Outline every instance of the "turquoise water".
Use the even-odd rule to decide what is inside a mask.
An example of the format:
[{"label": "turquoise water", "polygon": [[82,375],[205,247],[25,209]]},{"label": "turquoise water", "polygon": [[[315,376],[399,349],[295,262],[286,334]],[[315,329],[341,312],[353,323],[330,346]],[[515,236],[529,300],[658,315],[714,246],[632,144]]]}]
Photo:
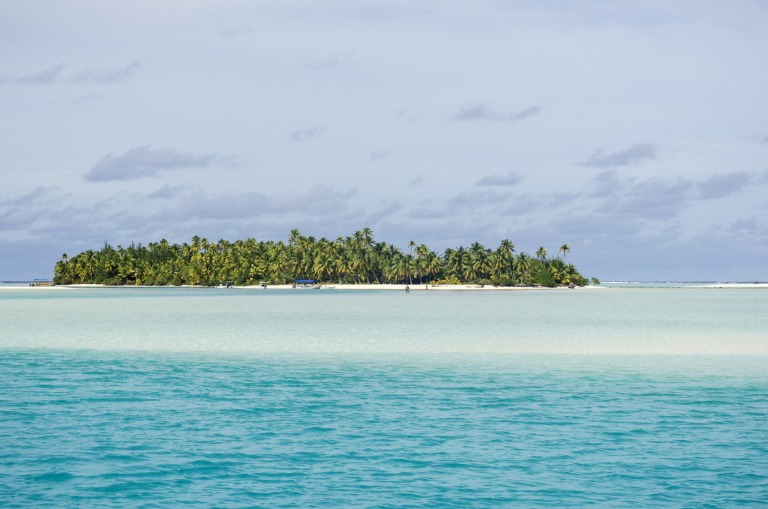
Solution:
[{"label": "turquoise water", "polygon": [[171,289],[2,290],[0,296],[0,507],[766,507],[768,492],[768,290],[624,289],[498,293],[287,291]]}]

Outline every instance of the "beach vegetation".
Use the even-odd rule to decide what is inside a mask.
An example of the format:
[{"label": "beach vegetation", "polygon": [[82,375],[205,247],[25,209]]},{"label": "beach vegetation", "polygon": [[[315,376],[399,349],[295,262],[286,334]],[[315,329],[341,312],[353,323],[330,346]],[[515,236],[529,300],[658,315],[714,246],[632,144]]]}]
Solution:
[{"label": "beach vegetation", "polygon": [[408,242],[406,251],[392,244],[376,241],[371,228],[365,228],[347,236],[332,240],[303,235],[298,229],[291,230],[286,241],[257,241],[254,237],[232,242],[222,239],[215,242],[195,235],[189,242],[174,245],[165,239],[145,245],[131,243],[128,247],[112,246],[106,241],[99,250],[89,249],[74,256],[63,255],[54,268],[54,283],[59,284],[85,284],[171,286],[186,285],[212,286],[228,282],[238,285],[257,285],[262,281],[271,284],[287,284],[301,278],[341,284],[470,284],[504,286],[530,286],[587,285],[590,281],[581,275],[573,264],[566,263],[564,259],[570,248],[565,244],[559,249],[564,258],[548,258],[544,248],[540,247],[535,257],[517,251],[514,243],[508,239],[502,240],[497,248],[490,249],[475,241],[467,247],[448,248],[441,255],[416,241]]}]

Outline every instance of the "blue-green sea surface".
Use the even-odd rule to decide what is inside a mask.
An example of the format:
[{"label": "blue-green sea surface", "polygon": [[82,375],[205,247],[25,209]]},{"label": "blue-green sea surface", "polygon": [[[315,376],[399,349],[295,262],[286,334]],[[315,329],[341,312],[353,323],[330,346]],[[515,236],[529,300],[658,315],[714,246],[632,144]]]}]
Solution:
[{"label": "blue-green sea surface", "polygon": [[765,507],[768,502],[768,312],[768,291],[679,288],[533,292],[275,292],[251,290],[145,289],[2,290],[0,303],[0,507],[233,507]]}]

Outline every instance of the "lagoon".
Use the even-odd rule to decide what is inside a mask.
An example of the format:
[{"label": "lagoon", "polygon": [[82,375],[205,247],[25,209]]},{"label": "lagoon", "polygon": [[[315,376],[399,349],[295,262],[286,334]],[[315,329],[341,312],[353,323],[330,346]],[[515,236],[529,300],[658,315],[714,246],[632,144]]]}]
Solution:
[{"label": "lagoon", "polygon": [[656,288],[613,288],[584,291],[470,292],[280,291],[186,288],[76,288],[51,291],[0,290],[0,501],[4,507],[342,507],[499,507],[761,506],[768,493],[768,301],[766,289]]}]

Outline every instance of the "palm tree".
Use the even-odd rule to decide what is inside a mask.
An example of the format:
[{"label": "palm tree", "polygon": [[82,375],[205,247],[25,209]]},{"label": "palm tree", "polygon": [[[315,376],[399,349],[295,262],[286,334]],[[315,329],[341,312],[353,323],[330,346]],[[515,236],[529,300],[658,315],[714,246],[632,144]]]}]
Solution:
[{"label": "palm tree", "polygon": [[523,282],[531,268],[531,260],[529,256],[525,253],[520,253],[516,258],[516,266],[519,273],[521,277],[520,281]]},{"label": "palm tree", "polygon": [[547,254],[548,254],[546,249],[542,246],[541,246],[537,249],[536,254],[536,258],[543,262],[544,261],[546,260]]},{"label": "palm tree", "polygon": [[296,245],[298,241],[301,237],[301,233],[299,229],[292,229],[289,234],[289,245],[294,246]]},{"label": "palm tree", "polygon": [[500,280],[504,273],[511,275],[513,271],[513,265],[515,246],[513,242],[508,239],[505,239],[501,241],[499,246],[496,251],[495,269]]},{"label": "palm tree", "polygon": [[567,244],[563,244],[558,251],[563,253],[563,259],[565,259],[566,253],[570,252],[570,248]]}]

